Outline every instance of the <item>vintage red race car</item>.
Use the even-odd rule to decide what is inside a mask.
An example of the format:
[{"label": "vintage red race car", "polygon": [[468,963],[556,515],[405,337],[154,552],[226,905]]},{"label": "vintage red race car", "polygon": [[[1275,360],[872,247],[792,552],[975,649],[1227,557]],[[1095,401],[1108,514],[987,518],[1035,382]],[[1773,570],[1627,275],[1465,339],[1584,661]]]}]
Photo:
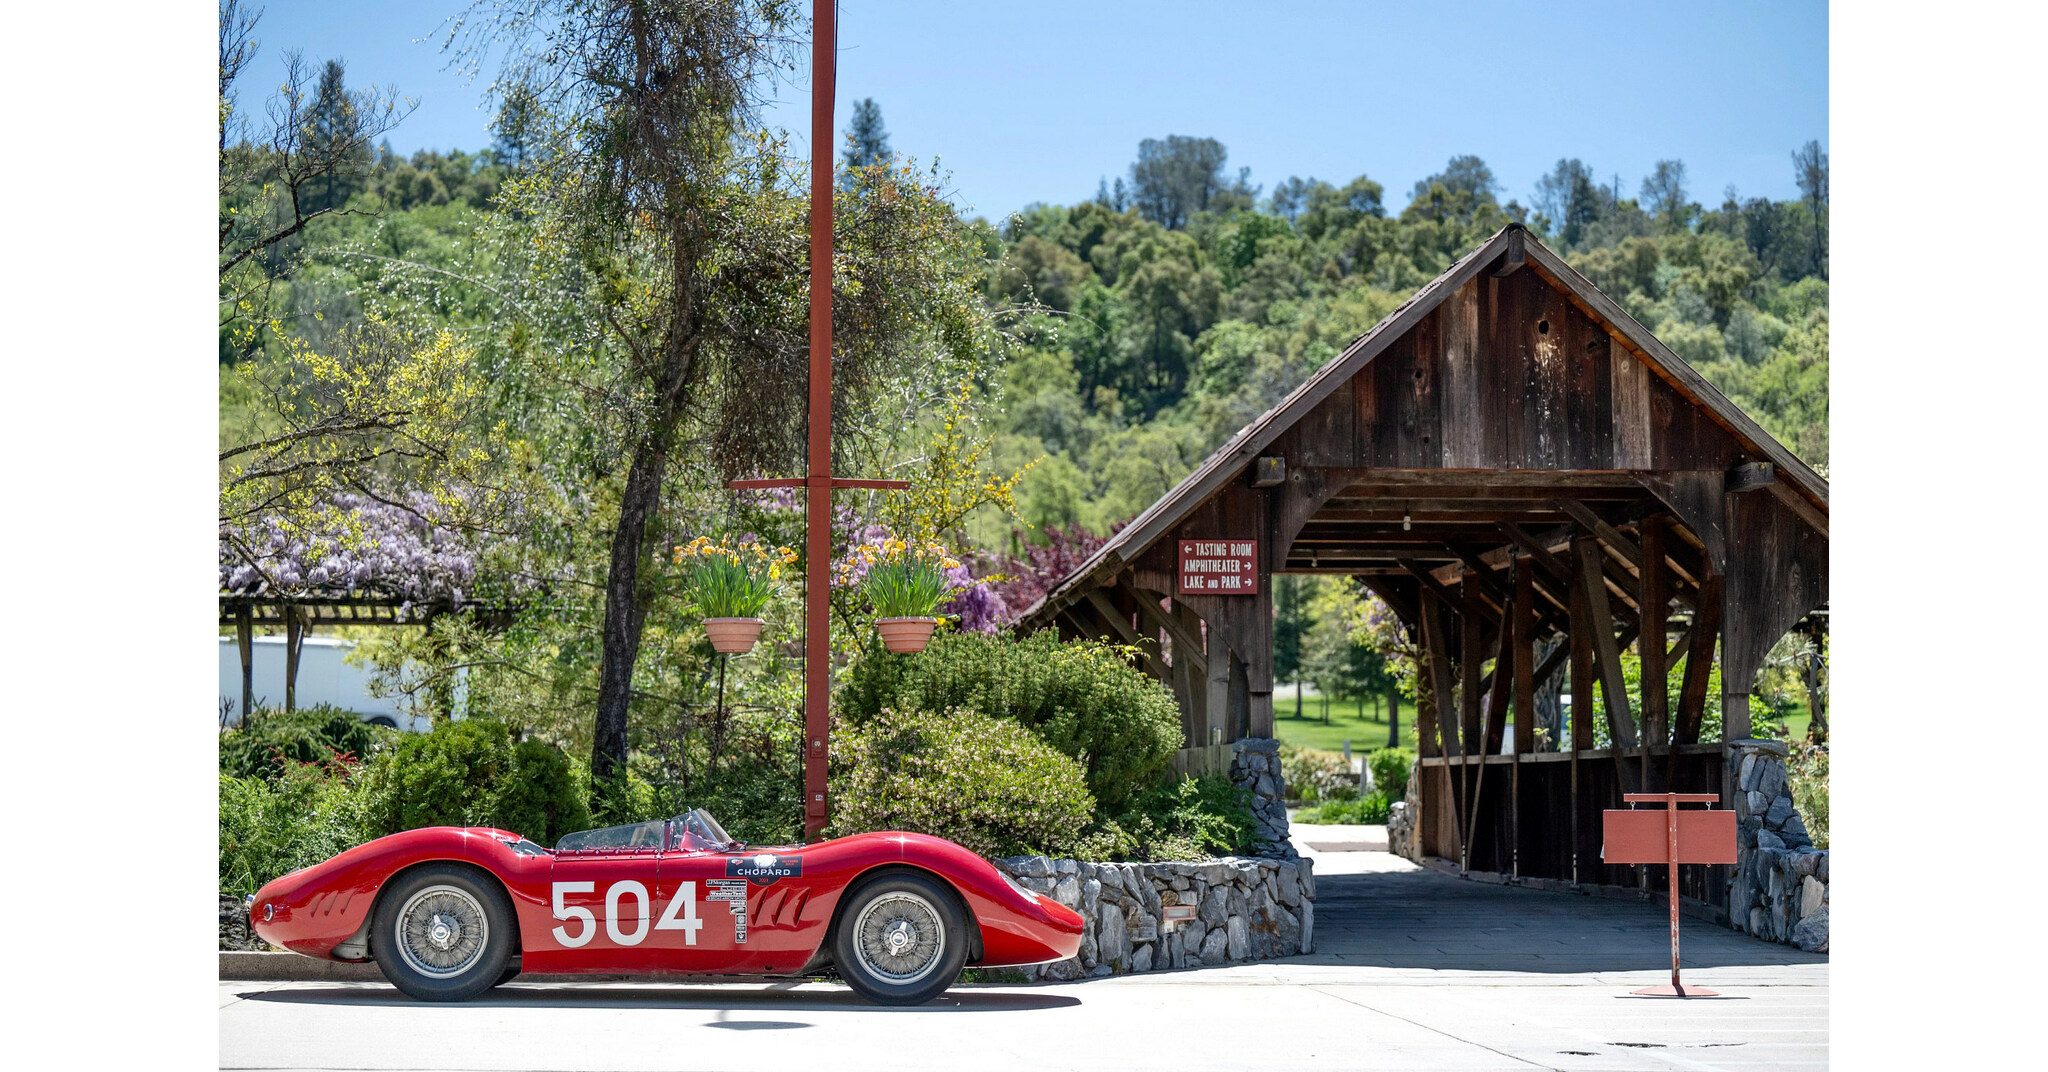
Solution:
[{"label": "vintage red race car", "polygon": [[567,834],[552,850],[500,829],[433,827],[383,837],[267,883],[248,903],[254,931],[271,944],[308,956],[349,961],[373,960],[396,988],[420,1000],[459,1001],[475,997],[521,973],[798,976],[833,967],[857,993],[878,1003],[913,1004],[930,1000],[956,980],[964,966],[1015,966],[1067,959],[1079,949],[1084,921],[1075,911],[1023,887],[969,849],[940,838],[900,831],[862,834],[800,846],[749,847],[733,839],[700,808],[672,819]]}]

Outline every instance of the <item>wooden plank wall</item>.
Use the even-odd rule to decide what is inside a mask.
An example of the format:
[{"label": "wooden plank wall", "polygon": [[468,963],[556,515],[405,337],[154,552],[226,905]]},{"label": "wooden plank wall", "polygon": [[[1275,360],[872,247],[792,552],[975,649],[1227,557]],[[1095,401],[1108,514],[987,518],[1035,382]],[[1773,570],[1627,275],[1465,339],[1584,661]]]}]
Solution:
[{"label": "wooden plank wall", "polygon": [[1615,470],[1727,470],[1742,456],[1735,438],[1658,377],[1620,341],[1532,271],[1501,277],[1483,275],[1466,283],[1353,377],[1351,391],[1336,390],[1279,439],[1274,450],[1298,466],[1361,466],[1395,468]]},{"label": "wooden plank wall", "polygon": [[[1602,811],[1625,807],[1617,767],[1607,749],[1581,754],[1575,808],[1569,754],[1544,754],[1540,760],[1525,756],[1518,765],[1496,759],[1481,766],[1484,791],[1477,795],[1480,816],[1467,850],[1468,870],[1584,884],[1663,890],[1663,869],[1600,863]],[[1458,852],[1451,781],[1457,768],[1428,763],[1419,768],[1427,826],[1423,831],[1423,853],[1456,862]],[[1724,762],[1718,751],[1683,751],[1676,759],[1673,792],[1721,792]],[[1682,867],[1681,895],[1720,908],[1727,907],[1726,868]],[[1655,760],[1661,770],[1668,761],[1669,751],[1658,749]],[[1578,836],[1575,847],[1573,836],[1575,810]]]}]

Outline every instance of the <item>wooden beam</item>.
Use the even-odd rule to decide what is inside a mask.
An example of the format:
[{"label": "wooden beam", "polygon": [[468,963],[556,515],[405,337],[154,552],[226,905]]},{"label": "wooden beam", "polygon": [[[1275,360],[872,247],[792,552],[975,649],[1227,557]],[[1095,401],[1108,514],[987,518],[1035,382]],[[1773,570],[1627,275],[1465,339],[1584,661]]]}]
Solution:
[{"label": "wooden beam", "polygon": [[1710,676],[1720,630],[1723,578],[1719,575],[1710,575],[1703,579],[1699,607],[1687,636],[1690,643],[1677,711],[1673,744],[1693,744],[1698,742],[1703,723]]},{"label": "wooden beam", "polygon": [[1574,549],[1581,572],[1581,585],[1585,592],[1588,619],[1611,737],[1617,748],[1635,748],[1638,742],[1627,694],[1605,586],[1598,560],[1600,552],[1596,542],[1589,538],[1574,542]]},{"label": "wooden beam", "polygon": [[1643,602],[1638,645],[1641,669],[1640,690],[1644,719],[1644,735],[1642,745],[1642,784],[1647,791],[1658,791],[1652,782],[1651,747],[1669,741],[1669,712],[1667,646],[1668,574],[1665,565],[1665,531],[1663,517],[1649,517],[1641,522],[1643,562],[1641,578]]},{"label": "wooden beam", "polygon": [[1513,747],[1516,755],[1533,752],[1535,728],[1534,696],[1536,684],[1531,631],[1534,606],[1532,564],[1529,558],[1519,558],[1515,565],[1516,609],[1514,616],[1513,707],[1516,729]]},{"label": "wooden beam", "polygon": [[1486,755],[1481,718],[1481,676],[1485,658],[1481,620],[1477,607],[1481,604],[1479,586],[1467,582],[1463,587],[1465,612],[1462,616],[1460,635],[1460,668],[1462,681],[1459,693],[1460,723],[1465,754]]},{"label": "wooden beam", "polygon": [[1165,631],[1173,642],[1174,660],[1178,661],[1185,655],[1194,663],[1198,672],[1206,672],[1206,660],[1199,635],[1189,629],[1159,606],[1160,594],[1126,584],[1135,598],[1137,613],[1147,622],[1149,627]]},{"label": "wooden beam", "polygon": [[1498,266],[1492,270],[1493,277],[1505,277],[1513,274],[1526,265],[1525,233],[1519,228],[1513,228],[1509,231],[1506,249],[1500,258]]},{"label": "wooden beam", "polygon": [[1481,598],[1476,600],[1469,597],[1474,593],[1482,594],[1475,585],[1472,593],[1462,594],[1437,579],[1432,572],[1407,558],[1396,559],[1406,572],[1416,578],[1418,582],[1448,603],[1461,603],[1467,616],[1476,612],[1488,621],[1497,624],[1501,618],[1501,612],[1492,604]]},{"label": "wooden beam", "polygon": [[[1424,588],[1421,598],[1421,617],[1425,656],[1432,704],[1443,754],[1448,760],[1462,760],[1464,753],[1456,726],[1451,724],[1446,710],[1448,698],[1453,695],[1442,604],[1433,592]],[[1447,769],[1454,811],[1452,824],[1458,840],[1457,848],[1461,869],[1466,861],[1464,789],[1461,778]]]},{"label": "wooden beam", "polygon": [[1726,489],[1729,493],[1741,493],[1761,489],[1776,482],[1775,468],[1771,462],[1749,462],[1738,466],[1728,474]]},{"label": "wooden beam", "polygon": [[1518,524],[1511,522],[1501,522],[1498,527],[1514,544],[1520,546],[1535,564],[1542,567],[1547,574],[1561,583],[1569,583],[1569,569],[1552,554],[1548,547],[1531,535]]},{"label": "wooden beam", "polygon": [[240,664],[240,717],[245,723],[252,710],[253,660],[253,633],[252,608],[248,603],[239,605],[236,614],[237,642]]},{"label": "wooden beam", "polygon": [[1163,682],[1171,681],[1170,670],[1160,658],[1156,638],[1141,635],[1131,625],[1126,614],[1111,601],[1101,588],[1089,588],[1084,596],[1122,642],[1138,649],[1142,659],[1155,678]]}]

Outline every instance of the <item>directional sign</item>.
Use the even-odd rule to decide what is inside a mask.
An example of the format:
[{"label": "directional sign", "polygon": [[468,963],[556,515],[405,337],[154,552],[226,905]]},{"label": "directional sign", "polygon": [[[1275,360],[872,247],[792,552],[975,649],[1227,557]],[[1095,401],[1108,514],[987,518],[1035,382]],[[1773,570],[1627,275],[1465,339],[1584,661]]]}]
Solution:
[{"label": "directional sign", "polygon": [[1257,541],[1248,539],[1179,540],[1179,563],[1176,595],[1256,595],[1258,590]]},{"label": "directional sign", "polygon": [[1714,793],[1636,793],[1623,795],[1628,804],[1663,804],[1659,810],[1607,810],[1603,812],[1603,861],[1610,864],[1665,863],[1669,869],[1667,892],[1671,962],[1671,984],[1639,989],[1631,993],[1641,996],[1718,997],[1718,993],[1707,988],[1683,986],[1680,976],[1679,883],[1677,868],[1680,863],[1731,864],[1737,861],[1735,813],[1710,810],[1680,811],[1680,803],[1713,804],[1720,798]]}]

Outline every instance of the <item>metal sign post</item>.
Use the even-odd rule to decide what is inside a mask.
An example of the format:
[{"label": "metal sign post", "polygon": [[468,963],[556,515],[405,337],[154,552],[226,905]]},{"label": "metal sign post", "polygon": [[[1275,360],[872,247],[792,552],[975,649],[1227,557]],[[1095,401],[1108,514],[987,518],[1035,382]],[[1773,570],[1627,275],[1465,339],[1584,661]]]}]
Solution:
[{"label": "metal sign post", "polygon": [[1715,991],[1700,987],[1684,988],[1680,978],[1678,864],[1732,864],[1736,862],[1736,824],[1734,812],[1713,810],[1679,811],[1679,803],[1715,804],[1720,798],[1712,793],[1639,793],[1623,795],[1627,803],[1663,803],[1662,814],[1654,810],[1607,810],[1603,812],[1603,862],[1618,864],[1666,864],[1669,869],[1668,896],[1671,963],[1671,984],[1638,989],[1631,993],[1644,996],[1706,997],[1719,996]]},{"label": "metal sign post", "polygon": [[804,488],[806,496],[806,575],[804,727],[804,840],[821,835],[827,820],[826,779],[830,722],[830,619],[831,491],[836,488],[907,489],[908,481],[843,479],[831,476],[833,212],[834,179],[835,7],[833,0],[813,0],[813,103],[811,136],[808,462],[806,478],[732,481],[733,489]]}]

